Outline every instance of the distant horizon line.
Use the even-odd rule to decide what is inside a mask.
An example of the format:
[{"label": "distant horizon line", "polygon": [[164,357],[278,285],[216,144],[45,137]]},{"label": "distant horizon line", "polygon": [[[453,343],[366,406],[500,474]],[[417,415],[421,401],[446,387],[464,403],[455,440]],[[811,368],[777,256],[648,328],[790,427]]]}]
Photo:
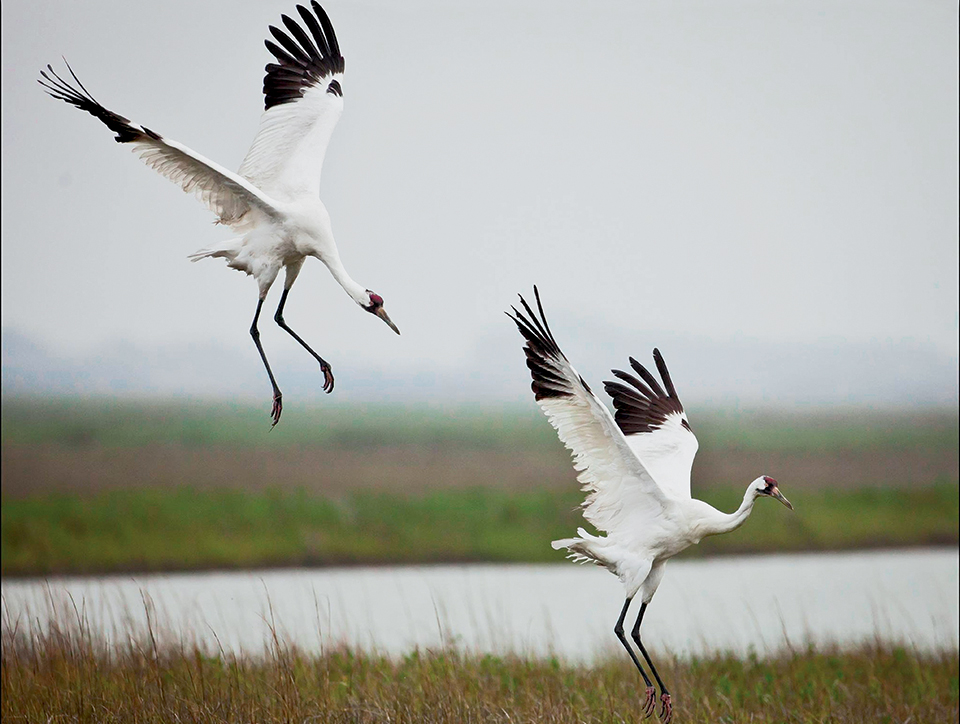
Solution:
[{"label": "distant horizon line", "polygon": [[[140,391],[121,392],[1,391],[0,399],[1,404],[34,401],[76,403],[110,403],[144,405],[180,404],[202,406],[232,406],[249,409],[264,407],[261,395],[201,395],[189,393],[152,393]],[[740,413],[751,414],[778,413],[812,413],[858,414],[873,412],[885,414],[908,413],[960,414],[960,403],[923,402],[905,403],[888,402],[874,403],[834,402],[798,403],[748,402],[736,404],[726,404],[713,401],[695,401],[690,414]],[[376,405],[384,408],[449,409],[501,409],[506,408],[540,414],[539,409],[531,399],[529,403],[522,400],[459,399],[443,401],[424,399],[355,399],[346,401],[317,397],[297,400],[289,403],[290,408],[309,409],[333,408],[346,409]]]}]

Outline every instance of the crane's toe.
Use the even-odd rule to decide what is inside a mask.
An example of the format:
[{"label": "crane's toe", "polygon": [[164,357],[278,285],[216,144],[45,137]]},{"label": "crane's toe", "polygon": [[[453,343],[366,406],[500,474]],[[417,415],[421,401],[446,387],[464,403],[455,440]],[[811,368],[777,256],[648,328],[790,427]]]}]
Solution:
[{"label": "crane's toe", "polygon": [[668,724],[672,719],[673,710],[672,709],[672,702],[670,694],[664,692],[661,696],[661,701],[662,705],[660,714],[660,718],[663,724]]},{"label": "crane's toe", "polygon": [[321,370],[324,376],[324,381],[323,390],[328,394],[332,392],[334,388],[334,378],[331,367],[328,363],[321,363]]},{"label": "crane's toe", "polygon": [[272,421],[271,430],[279,422],[282,412],[282,394],[278,393],[274,396],[271,414]]},{"label": "crane's toe", "polygon": [[649,718],[655,712],[656,706],[656,690],[654,686],[646,686],[645,699],[643,708],[644,714],[644,718]]}]

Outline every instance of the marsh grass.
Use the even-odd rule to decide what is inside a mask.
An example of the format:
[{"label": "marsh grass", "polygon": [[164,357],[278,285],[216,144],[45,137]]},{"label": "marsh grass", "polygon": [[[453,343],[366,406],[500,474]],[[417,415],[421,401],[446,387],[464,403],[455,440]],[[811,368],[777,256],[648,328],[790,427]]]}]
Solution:
[{"label": "marsh grass", "polygon": [[[112,648],[93,638],[81,624],[59,623],[41,632],[6,620],[3,627],[3,722],[349,722],[446,723],[493,722],[587,723],[640,721],[640,679],[625,657],[609,657],[588,665],[575,665],[556,659],[470,654],[455,650],[417,650],[396,659],[337,646],[315,655],[285,645],[275,636],[268,654],[256,657],[214,653],[187,645],[161,647],[151,624]],[[957,721],[958,710],[958,662],[956,652],[924,655],[906,649],[867,645],[854,650],[794,650],[768,658],[717,655],[679,660],[659,655],[661,673],[672,686],[677,722],[910,722],[916,724]]]}]

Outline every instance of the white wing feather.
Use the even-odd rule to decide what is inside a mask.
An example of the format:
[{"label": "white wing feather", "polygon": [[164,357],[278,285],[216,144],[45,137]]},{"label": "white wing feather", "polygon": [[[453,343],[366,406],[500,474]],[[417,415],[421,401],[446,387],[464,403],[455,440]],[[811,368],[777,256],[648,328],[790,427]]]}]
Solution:
[{"label": "white wing feather", "polygon": [[662,427],[653,432],[632,434],[625,436],[628,445],[650,472],[661,488],[669,497],[679,500],[691,500],[691,474],[693,462],[699,446],[697,438],[689,429],[682,427],[682,422],[686,418],[680,413],[673,413],[667,417]]},{"label": "white wing feather", "polygon": [[520,297],[529,319],[514,309],[514,320],[527,342],[525,350],[533,377],[533,387],[539,405],[565,445],[573,454],[575,469],[579,471],[578,479],[588,496],[584,504],[583,516],[599,530],[612,534],[628,531],[659,516],[668,502],[652,476],[630,448],[611,414],[592,392],[559,349],[549,330],[537,295],[540,320]]},{"label": "white wing feather", "polygon": [[192,193],[214,213],[218,216],[219,222],[235,228],[246,225],[248,211],[257,210],[270,219],[278,216],[277,203],[241,176],[224,168],[196,153],[187,147],[171,139],[146,137],[142,140],[132,142],[133,149],[146,164],[181,187],[185,192]]},{"label": "white wing feather", "polygon": [[[343,108],[343,97],[325,91],[326,85],[310,87],[297,102],[273,106],[262,115],[258,133],[239,170],[239,174],[266,192],[278,198],[289,200],[301,195],[319,196],[321,172],[326,150]],[[336,74],[333,79],[342,78],[342,74]]]},{"label": "white wing feather", "polygon": [[303,6],[297,6],[300,23],[285,15],[280,16],[285,30],[273,26],[269,28],[273,40],[268,39],[265,44],[277,62],[267,64],[264,80],[265,111],[261,118],[259,131],[238,172],[267,193],[284,200],[293,200],[299,196],[319,196],[321,172],[326,150],[343,108],[343,79],[344,63],[333,26],[322,7],[314,0],[311,4],[312,12]]},{"label": "white wing feather", "polygon": [[41,71],[44,80],[40,81],[51,95],[93,115],[115,133],[118,142],[130,145],[146,164],[181,187],[185,191],[193,194],[218,216],[219,222],[236,227],[243,224],[248,213],[255,210],[270,218],[276,217],[278,213],[276,203],[247,180],[198,154],[182,144],[168,139],[105,108],[91,96],[70,68],[71,74],[78,87],[72,86],[47,66],[49,73]]}]

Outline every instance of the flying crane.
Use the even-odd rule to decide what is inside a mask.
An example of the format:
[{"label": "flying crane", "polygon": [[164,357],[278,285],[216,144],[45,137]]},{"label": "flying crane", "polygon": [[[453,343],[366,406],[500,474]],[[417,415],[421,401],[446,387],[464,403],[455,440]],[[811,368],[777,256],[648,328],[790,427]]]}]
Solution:
[{"label": "flying crane", "polygon": [[283,312],[289,293],[308,255],[322,261],[342,288],[359,306],[383,320],[395,333],[400,332],[385,311],[383,298],[352,279],[341,262],[328,213],[319,197],[321,169],[328,143],[342,111],[344,62],[332,24],[322,7],[313,0],[312,12],[300,4],[296,7],[303,25],[283,14],[280,18],[287,32],[271,25],[265,45],[277,61],[266,65],[263,86],[265,105],[258,132],[237,173],[232,172],[187,147],[111,111],[94,99],[67,64],[74,86],[48,66],[39,81],[51,95],[95,116],[116,134],[115,141],[130,145],[145,163],[202,201],[217,217],[217,222],[242,235],[193,253],[189,259],[224,258],[229,267],[255,277],[260,292],[250,331],[273,389],[272,426],[278,424],[282,411],[282,396],[261,343],[258,322],[264,300],[281,269],[285,270],[284,288],[273,319],[317,360],[324,377],[323,391],[330,393],[334,386],[333,368],[284,321]]}]

